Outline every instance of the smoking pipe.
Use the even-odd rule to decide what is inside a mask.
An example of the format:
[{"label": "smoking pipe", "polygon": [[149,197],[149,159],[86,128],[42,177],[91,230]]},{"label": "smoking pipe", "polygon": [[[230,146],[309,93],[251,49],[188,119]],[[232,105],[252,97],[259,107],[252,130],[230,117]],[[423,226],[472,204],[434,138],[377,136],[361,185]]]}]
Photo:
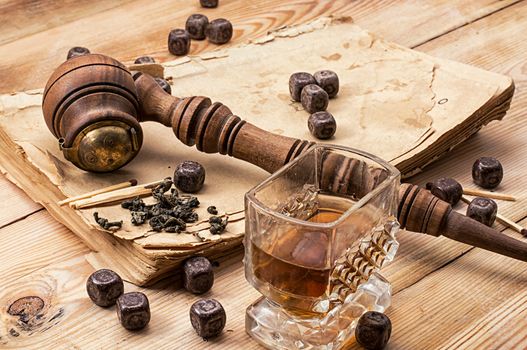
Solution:
[{"label": "smoking pipe", "polygon": [[[92,54],[69,59],[56,69],[48,81],[43,96],[43,113],[48,128],[58,140],[64,157],[81,169],[94,172],[109,172],[124,166],[136,156],[142,144],[143,137],[140,122],[155,121],[172,128],[177,138],[188,146],[194,146],[202,152],[227,154],[251,163],[272,173],[313,145],[314,143],[270,133],[244,121],[219,102],[212,103],[209,98],[200,96],[183,98],[173,97],[160,88],[153,78],[145,74],[136,74],[134,78],[123,64],[107,56]],[[509,237],[476,221],[454,212],[449,204],[438,199],[428,191],[410,184],[402,184],[400,188],[398,218],[402,227],[411,231],[425,233],[436,236],[443,235],[449,238],[521,260],[527,261],[527,243]],[[345,163],[336,158],[327,160],[324,170],[333,177],[337,173],[343,179],[354,179],[361,178],[370,190],[379,182],[379,173],[374,180],[364,166],[343,168]]]}]

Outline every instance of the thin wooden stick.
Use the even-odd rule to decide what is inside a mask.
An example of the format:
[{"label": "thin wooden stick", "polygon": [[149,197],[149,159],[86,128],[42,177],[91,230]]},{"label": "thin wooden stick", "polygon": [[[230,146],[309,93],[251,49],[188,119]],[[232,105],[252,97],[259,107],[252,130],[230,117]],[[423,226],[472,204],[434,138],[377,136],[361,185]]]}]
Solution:
[{"label": "thin wooden stick", "polygon": [[503,224],[509,227],[515,231],[523,235],[523,236],[527,236],[527,229],[524,228],[520,225],[510,219],[505,217],[502,215],[498,213],[496,217],[497,220]]},{"label": "thin wooden stick", "polygon": [[97,190],[96,190],[62,200],[57,203],[60,206],[83,199],[95,196],[103,193],[107,193],[112,191],[137,185],[137,179],[131,179],[131,180],[113,185]]},{"label": "thin wooden stick", "polygon": [[91,197],[73,202],[69,203],[70,207],[74,209],[79,209],[91,207],[99,206],[116,202],[116,201],[120,201],[138,196],[143,196],[151,193],[152,189],[156,186],[162,183],[165,180],[160,180],[153,182],[149,183],[121,189],[110,192],[104,193]]},{"label": "thin wooden stick", "polygon": [[516,201],[516,199],[514,196],[487,191],[483,191],[478,189],[464,188],[462,192],[466,195],[476,196],[495,199],[501,200],[512,201]]},{"label": "thin wooden stick", "polygon": [[[497,212],[496,219],[496,220],[508,227],[519,233],[520,233],[524,236],[527,236],[527,229],[523,228],[523,227],[512,220],[498,213]],[[461,200],[466,203],[470,205],[470,200],[464,196],[462,196]]]}]

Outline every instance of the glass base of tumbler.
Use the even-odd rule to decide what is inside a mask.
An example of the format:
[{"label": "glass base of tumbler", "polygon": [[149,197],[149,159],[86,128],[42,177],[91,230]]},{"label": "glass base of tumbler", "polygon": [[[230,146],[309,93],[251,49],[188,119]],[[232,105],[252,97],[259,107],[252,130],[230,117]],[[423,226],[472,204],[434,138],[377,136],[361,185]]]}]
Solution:
[{"label": "glass base of tumbler", "polygon": [[246,332],[262,345],[270,349],[287,350],[334,350],[343,348],[353,337],[356,323],[362,314],[370,310],[382,312],[391,304],[391,286],[381,275],[373,275],[366,283],[360,286],[357,292],[347,298],[343,304],[333,307],[329,312],[322,314],[313,314],[294,311],[284,309],[279,305],[263,297],[248,307],[246,311]]}]

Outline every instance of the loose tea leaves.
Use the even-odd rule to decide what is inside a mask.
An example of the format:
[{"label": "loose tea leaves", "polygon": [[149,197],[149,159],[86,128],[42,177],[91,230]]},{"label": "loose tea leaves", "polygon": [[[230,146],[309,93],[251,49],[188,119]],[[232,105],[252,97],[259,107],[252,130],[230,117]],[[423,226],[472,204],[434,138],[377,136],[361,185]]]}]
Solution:
[{"label": "loose tea leaves", "polygon": [[[141,225],[148,221],[153,231],[158,232],[167,232],[178,233],[186,229],[186,224],[197,221],[199,216],[193,211],[200,205],[199,200],[195,197],[180,197],[178,191],[172,187],[173,185],[171,178],[166,178],[163,182],[152,189],[152,196],[158,203],[151,205],[147,205],[143,200],[138,197],[121,203],[122,208],[130,210],[131,214],[131,221],[133,225]],[[166,193],[170,191],[170,195]]]},{"label": "loose tea leaves", "polygon": [[95,220],[103,229],[108,230],[117,230],[121,228],[123,223],[123,221],[116,221],[112,222],[105,218],[99,217],[98,212],[94,212],[93,216]]},{"label": "loose tea leaves", "polygon": [[225,229],[228,223],[228,218],[222,219],[221,217],[215,216],[211,216],[209,219],[209,224],[210,222],[211,226],[209,230],[212,234],[218,234],[222,233]]},{"label": "loose tea leaves", "polygon": [[[160,232],[179,233],[185,230],[188,223],[193,223],[197,221],[199,217],[195,210],[200,204],[197,197],[186,195],[180,195],[177,189],[173,188],[174,184],[171,178],[167,177],[163,182],[152,189],[152,196],[158,202],[149,206],[139,197],[123,201],[121,207],[130,211],[132,224],[137,226],[148,222],[153,232]],[[219,234],[225,230],[228,220],[226,219],[222,220],[220,217],[212,216],[210,220],[211,226],[210,231],[214,234]],[[206,209],[211,214],[218,214],[217,210],[215,206],[211,206]],[[195,236],[203,241],[203,239],[197,235]]]},{"label": "loose tea leaves", "polygon": [[207,209],[207,211],[209,214],[216,215],[218,214],[218,210],[217,210],[216,206],[209,206]]}]

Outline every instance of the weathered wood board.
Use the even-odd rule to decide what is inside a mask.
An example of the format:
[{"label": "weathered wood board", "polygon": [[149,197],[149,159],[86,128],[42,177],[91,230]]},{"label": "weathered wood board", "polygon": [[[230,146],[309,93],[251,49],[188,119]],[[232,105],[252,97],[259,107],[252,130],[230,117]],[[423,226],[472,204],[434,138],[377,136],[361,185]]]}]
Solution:
[{"label": "weathered wood board", "polygon": [[[417,171],[467,138],[491,120],[502,118],[508,108],[514,89],[511,78],[457,63],[439,59],[390,43],[354,25],[349,17],[323,18],[307,24],[278,30],[247,45],[164,63],[166,74],[174,80],[173,94],[182,95],[201,94],[222,101],[242,117],[265,129],[310,140],[306,125],[307,115],[297,103],[290,102],[287,92],[287,79],[292,72],[302,70],[332,69],[340,73],[341,91],[338,98],[331,101],[329,109],[336,117],[339,127],[336,137],[329,142],[360,148],[390,160],[406,174]],[[175,267],[190,254],[219,255],[240,244],[243,233],[243,193],[266,177],[265,172],[236,160],[202,154],[178,144],[170,130],[158,125],[144,125],[145,143],[139,157],[121,171],[102,176],[82,172],[64,160],[53,138],[45,128],[40,110],[41,93],[37,91],[0,96],[0,157],[4,171],[37,202],[41,203],[57,218],[83,239],[93,251],[88,260],[95,266],[109,266],[121,273],[127,280],[140,284],[152,282]],[[217,236],[210,235],[204,223],[189,228],[199,230],[205,241],[199,241],[191,234],[150,233],[147,227],[135,227],[128,223],[115,233],[102,231],[93,223],[92,210],[76,211],[55,205],[58,200],[134,177],[145,183],[171,175],[174,164],[187,159],[194,159],[204,164],[208,172],[207,185],[199,196],[201,202],[200,217],[206,218],[205,208],[214,203],[222,212],[234,213],[227,233]],[[126,218],[128,214],[117,206],[96,209],[109,219]]]}]

